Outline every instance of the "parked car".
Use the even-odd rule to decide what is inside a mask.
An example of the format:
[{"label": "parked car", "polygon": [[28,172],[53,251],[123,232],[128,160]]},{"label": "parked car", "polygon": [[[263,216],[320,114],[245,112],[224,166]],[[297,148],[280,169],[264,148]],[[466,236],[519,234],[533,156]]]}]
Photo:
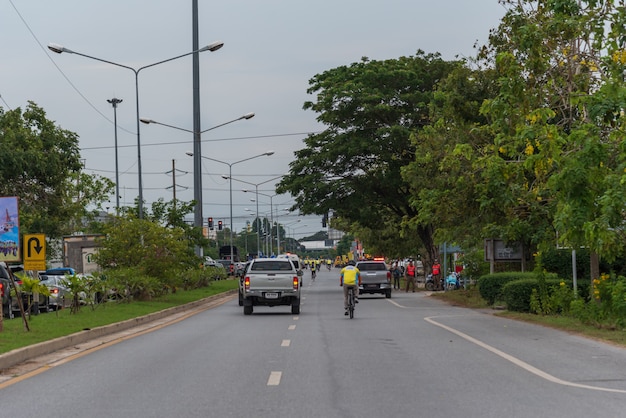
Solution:
[{"label": "parked car", "polygon": [[2,314],[4,318],[13,318],[12,303],[12,299],[10,294],[11,284],[9,273],[3,264],[0,264],[0,296],[2,303]]},{"label": "parked car", "polygon": [[49,304],[50,309],[57,310],[70,307],[72,302],[72,296],[71,292],[65,283],[66,277],[65,275],[50,275],[42,274],[40,277],[42,283],[50,289]]},{"label": "parked car", "polygon": [[74,275],[77,273],[76,272],[73,268],[69,267],[60,267],[56,268],[48,269],[42,273],[40,274],[49,275]]},{"label": "parked car", "polygon": [[211,274],[213,280],[220,280],[227,277],[228,274],[223,264],[215,260],[210,257],[206,256],[204,263],[204,267],[207,269],[213,269]]},{"label": "parked car", "polygon": [[[49,307],[48,303],[49,299],[47,295],[40,293],[32,293],[34,284],[39,284],[39,277],[34,275],[30,272],[24,271],[23,266],[19,265],[12,265],[7,267],[13,275],[14,281],[17,289],[11,288],[11,316],[21,315],[21,310],[19,300],[16,296],[18,292],[21,296],[22,308],[26,311],[30,306],[30,314],[37,314],[48,311]],[[27,280],[31,283],[23,284]],[[14,285],[12,281],[11,286]]]},{"label": "parked car", "polygon": [[217,261],[223,265],[229,275],[235,275],[235,263],[230,260],[226,259],[221,259]]}]

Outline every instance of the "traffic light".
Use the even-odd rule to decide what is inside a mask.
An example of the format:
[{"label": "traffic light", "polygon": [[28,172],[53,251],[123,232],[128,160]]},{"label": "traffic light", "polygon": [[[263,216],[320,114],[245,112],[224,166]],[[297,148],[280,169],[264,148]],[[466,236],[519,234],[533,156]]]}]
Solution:
[{"label": "traffic light", "polygon": [[213,219],[214,218],[210,217],[208,219],[208,227],[211,229],[213,229],[214,225],[213,223]]},{"label": "traffic light", "polygon": [[220,221],[218,221],[218,230],[220,230],[220,232],[223,228],[223,223],[220,219]]},{"label": "traffic light", "polygon": [[322,219],[322,225],[324,228],[327,227],[327,215],[324,215]]}]

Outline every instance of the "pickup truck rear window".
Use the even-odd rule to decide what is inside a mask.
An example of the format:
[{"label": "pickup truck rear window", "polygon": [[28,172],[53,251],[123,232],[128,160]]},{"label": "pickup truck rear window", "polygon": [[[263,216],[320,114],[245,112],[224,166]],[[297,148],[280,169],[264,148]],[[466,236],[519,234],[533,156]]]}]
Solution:
[{"label": "pickup truck rear window", "polygon": [[356,267],[361,271],[386,271],[387,269],[386,265],[383,263],[358,263]]},{"label": "pickup truck rear window", "polygon": [[293,267],[292,263],[288,260],[281,261],[277,260],[273,261],[261,262],[253,263],[249,271],[292,271]]}]

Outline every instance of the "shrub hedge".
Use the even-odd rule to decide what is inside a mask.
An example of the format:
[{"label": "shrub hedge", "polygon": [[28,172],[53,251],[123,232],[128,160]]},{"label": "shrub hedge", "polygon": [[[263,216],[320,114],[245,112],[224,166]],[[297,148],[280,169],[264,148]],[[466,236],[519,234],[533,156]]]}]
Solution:
[{"label": "shrub hedge", "polygon": [[[519,312],[531,312],[531,296],[533,292],[533,289],[538,290],[540,285],[538,280],[535,277],[507,282],[502,288],[502,300],[505,302],[507,310]],[[550,293],[559,286],[561,280],[553,278],[545,281],[546,286],[546,290]],[[567,285],[571,290],[571,283]]]},{"label": "shrub hedge", "polygon": [[481,276],[478,280],[478,287],[481,297],[487,301],[489,305],[493,305],[497,300],[501,300],[502,287],[507,283],[512,281],[526,279],[536,279],[536,274],[532,272],[505,272],[501,273],[490,274]]}]

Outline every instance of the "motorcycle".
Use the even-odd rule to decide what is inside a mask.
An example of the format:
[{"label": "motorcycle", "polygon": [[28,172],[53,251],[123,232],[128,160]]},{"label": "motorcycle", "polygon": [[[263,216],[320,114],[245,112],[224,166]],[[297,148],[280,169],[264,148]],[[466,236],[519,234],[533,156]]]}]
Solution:
[{"label": "motorcycle", "polygon": [[436,284],[432,274],[428,274],[426,278],[425,286],[426,290],[432,291],[439,290],[455,290],[460,288],[460,279],[456,272],[452,272],[444,279],[440,279],[438,286]]},{"label": "motorcycle", "polygon": [[454,272],[452,272],[446,277],[445,282],[445,290],[456,290],[460,288],[460,282],[458,274]]},{"label": "motorcycle", "polygon": [[430,291],[439,290],[443,290],[440,283],[439,286],[436,286],[434,279],[432,274],[427,274],[425,282],[425,286],[426,290]]}]

